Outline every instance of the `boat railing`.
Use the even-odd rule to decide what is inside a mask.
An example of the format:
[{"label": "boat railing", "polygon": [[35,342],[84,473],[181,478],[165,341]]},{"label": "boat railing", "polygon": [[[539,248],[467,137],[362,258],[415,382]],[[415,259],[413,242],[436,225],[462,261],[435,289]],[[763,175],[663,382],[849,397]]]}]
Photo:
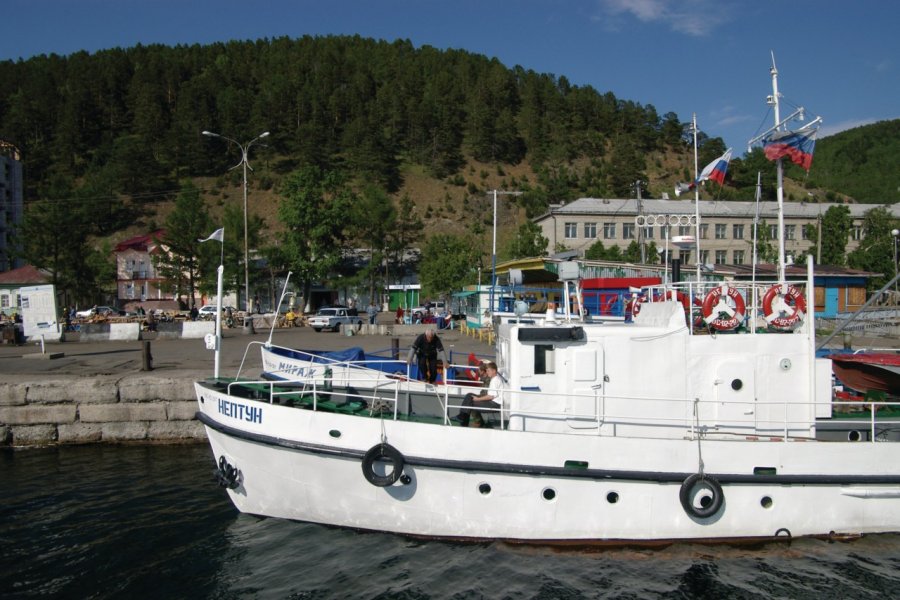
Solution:
[{"label": "boat railing", "polygon": [[[726,418],[716,412],[721,402],[713,399],[704,400],[675,397],[609,396],[587,393],[565,394],[575,405],[580,398],[593,409],[584,410],[550,411],[533,408],[554,394],[528,390],[504,390],[502,408],[473,407],[473,412],[498,415],[500,430],[510,429],[516,419],[578,423],[579,434],[654,438],[684,436],[694,439],[713,436],[768,441],[810,440],[814,437],[816,424],[847,427],[849,442],[866,439],[872,442],[897,440],[900,427],[900,402],[876,401],[833,401],[833,417],[818,421],[810,417],[817,408],[810,403],[793,402],[789,405],[779,402],[754,401],[729,403],[733,410]],[[241,380],[228,383],[227,392],[231,395],[235,386],[247,385],[266,386],[269,396],[258,400],[276,403],[279,398],[309,394],[312,400],[311,410],[320,410],[322,401],[340,398],[347,402],[355,400],[367,402],[371,413],[378,412],[394,420],[406,418],[399,410],[404,381],[385,377],[373,387],[371,378],[348,378],[346,384],[336,388],[333,382],[312,378],[303,381]],[[451,394],[445,390],[440,393],[443,424],[450,424],[450,411],[462,408],[462,394]],[[556,428],[548,431],[575,432]]]}]

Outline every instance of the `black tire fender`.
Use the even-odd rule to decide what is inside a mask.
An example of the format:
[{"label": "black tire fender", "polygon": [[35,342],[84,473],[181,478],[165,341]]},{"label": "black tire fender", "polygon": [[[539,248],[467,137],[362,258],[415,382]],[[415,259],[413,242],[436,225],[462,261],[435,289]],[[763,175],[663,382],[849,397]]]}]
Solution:
[{"label": "black tire fender", "polygon": [[[373,485],[380,487],[386,487],[391,485],[400,479],[404,465],[404,457],[398,450],[389,444],[385,443],[380,443],[369,449],[364,456],[361,465],[364,477]],[[391,470],[384,475],[378,475],[374,469],[374,463],[380,460],[386,460],[391,463]]]},{"label": "black tire fender", "polygon": [[[688,515],[698,518],[708,518],[718,513],[724,503],[724,494],[721,485],[714,476],[696,473],[691,475],[685,479],[680,488],[679,497],[682,507]],[[696,492],[706,490],[706,494],[699,504],[695,503]]]}]

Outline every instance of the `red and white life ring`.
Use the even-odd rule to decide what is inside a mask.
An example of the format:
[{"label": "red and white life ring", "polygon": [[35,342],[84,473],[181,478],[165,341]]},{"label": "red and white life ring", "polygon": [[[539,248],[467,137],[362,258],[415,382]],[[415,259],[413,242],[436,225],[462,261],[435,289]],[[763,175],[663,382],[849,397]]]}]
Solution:
[{"label": "red and white life ring", "polygon": [[[704,299],[702,306],[703,321],[713,328],[720,331],[729,331],[735,329],[743,322],[745,313],[745,303],[743,298],[736,288],[725,285],[722,285],[711,290]],[[726,298],[730,298],[734,304],[733,308],[726,302]]]},{"label": "red and white life ring", "polygon": [[634,295],[631,300],[627,302],[625,309],[626,316],[630,315],[633,317],[640,313],[641,305],[645,302],[646,298],[641,295]]},{"label": "red and white life ring", "polygon": [[[803,293],[793,285],[783,284],[777,284],[768,289],[763,298],[763,310],[766,321],[772,328],[790,331],[797,327],[804,317],[807,307]],[[777,297],[781,299],[780,306],[777,310],[773,305]]]}]

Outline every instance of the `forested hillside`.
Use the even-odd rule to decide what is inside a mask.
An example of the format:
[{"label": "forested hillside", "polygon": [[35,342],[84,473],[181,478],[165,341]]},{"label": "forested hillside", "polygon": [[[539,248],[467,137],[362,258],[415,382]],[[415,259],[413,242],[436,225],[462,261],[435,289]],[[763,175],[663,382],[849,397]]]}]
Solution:
[{"label": "forested hillside", "polygon": [[[47,230],[47,241],[28,259],[60,262],[60,254],[72,254],[82,262],[102,262],[104,239],[113,242],[164,223],[184,182],[189,179],[218,222],[234,220],[240,189],[239,151],[222,140],[201,135],[205,129],[245,143],[266,130],[271,134],[252,149],[251,192],[257,242],[262,245],[290,226],[278,214],[282,188],[299,169],[319,169],[313,181],[339,174],[342,182],[369,199],[383,197],[406,213],[422,219],[419,233],[484,232],[491,222],[485,192],[495,187],[520,190],[518,213],[507,204],[506,235],[520,222],[543,211],[549,203],[581,196],[632,197],[640,180],[644,197],[658,197],[692,176],[693,159],[685,125],[676,114],[616,97],[612,92],[572,85],[564,76],[537,73],[464,51],[414,47],[409,41],[384,42],[356,37],[304,37],[185,46],[146,46],[0,62],[0,138],[20,148],[25,164],[26,211],[31,223]],[[821,141],[811,175],[797,170],[788,198],[838,199],[837,191],[873,203],[896,197],[897,182],[872,185],[871,171],[887,167],[896,178],[898,122],[872,126],[871,137],[856,129],[846,144],[837,136]],[[770,174],[775,167],[757,151],[733,161],[725,188],[712,185],[703,192],[722,199],[752,199],[758,169]],[[700,133],[700,166],[724,152],[723,140]],[[75,231],[91,240],[96,256],[86,256],[79,247],[58,248],[60,237]],[[357,228],[346,227],[347,247],[366,246]],[[103,269],[80,263],[80,278],[100,277]],[[775,177],[767,177],[768,195]]]},{"label": "forested hillside", "polygon": [[846,131],[818,142],[810,179],[815,185],[841,193],[861,203],[893,204],[900,201],[900,120],[884,121]]}]

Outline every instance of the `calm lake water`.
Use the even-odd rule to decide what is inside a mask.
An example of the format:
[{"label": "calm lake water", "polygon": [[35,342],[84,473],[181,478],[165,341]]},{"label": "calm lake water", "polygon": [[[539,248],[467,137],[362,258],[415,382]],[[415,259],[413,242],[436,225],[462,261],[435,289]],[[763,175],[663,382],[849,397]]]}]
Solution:
[{"label": "calm lake water", "polygon": [[803,540],[747,548],[678,544],[662,549],[612,549],[564,550],[495,544],[463,544],[413,540],[393,535],[360,532],[238,514],[224,492],[212,483],[213,460],[208,446],[96,446],[0,452],[0,598],[383,598],[816,598],[896,598],[900,589],[900,535],[879,535],[843,543]]}]

